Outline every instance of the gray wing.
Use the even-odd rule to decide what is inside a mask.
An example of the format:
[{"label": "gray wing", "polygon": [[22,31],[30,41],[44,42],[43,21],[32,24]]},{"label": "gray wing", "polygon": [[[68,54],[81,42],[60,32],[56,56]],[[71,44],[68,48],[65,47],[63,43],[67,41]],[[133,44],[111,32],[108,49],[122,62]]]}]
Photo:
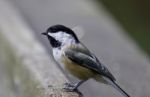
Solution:
[{"label": "gray wing", "polygon": [[91,54],[87,54],[79,51],[77,51],[73,49],[68,49],[70,50],[65,51],[65,54],[69,59],[78,64],[80,64],[80,66],[84,66],[83,67],[91,69],[93,71],[97,72],[97,73],[106,77],[107,77],[113,81],[115,81],[115,78],[114,77],[104,65],[100,63],[98,59],[97,59],[95,55]]}]

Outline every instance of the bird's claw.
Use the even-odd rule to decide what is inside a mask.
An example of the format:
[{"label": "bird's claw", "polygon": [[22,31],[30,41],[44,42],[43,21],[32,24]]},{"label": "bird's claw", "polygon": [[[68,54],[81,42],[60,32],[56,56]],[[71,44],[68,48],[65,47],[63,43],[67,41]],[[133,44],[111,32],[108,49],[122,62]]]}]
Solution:
[{"label": "bird's claw", "polygon": [[77,85],[75,84],[66,83],[65,82],[64,87],[63,89],[68,92],[75,92],[79,94],[81,96],[79,97],[83,97],[83,94],[77,89]]},{"label": "bird's claw", "polygon": [[63,84],[66,86],[62,89],[64,89],[69,92],[73,92],[78,90],[77,89],[75,85],[73,84],[67,83]]}]

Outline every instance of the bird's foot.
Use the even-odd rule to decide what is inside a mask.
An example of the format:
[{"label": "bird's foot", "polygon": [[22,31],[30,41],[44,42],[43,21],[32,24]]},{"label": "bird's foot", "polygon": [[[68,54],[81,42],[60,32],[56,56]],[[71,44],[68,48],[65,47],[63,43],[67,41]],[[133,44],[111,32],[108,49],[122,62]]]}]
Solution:
[{"label": "bird's foot", "polygon": [[78,89],[78,88],[81,84],[82,83],[85,81],[80,81],[80,82],[75,84],[67,83],[64,84],[65,86],[63,89],[68,92],[75,92],[79,94],[81,96],[79,97],[83,97],[83,95]]},{"label": "bird's foot", "polygon": [[77,89],[76,85],[68,83],[63,84],[66,85],[64,86],[66,87],[62,88],[68,92],[72,92],[77,91]]}]

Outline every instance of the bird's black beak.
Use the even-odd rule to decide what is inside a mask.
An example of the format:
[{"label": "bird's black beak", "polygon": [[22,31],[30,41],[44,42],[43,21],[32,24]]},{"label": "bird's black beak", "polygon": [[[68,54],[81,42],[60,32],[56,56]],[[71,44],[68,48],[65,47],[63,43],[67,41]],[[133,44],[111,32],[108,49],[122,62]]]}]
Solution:
[{"label": "bird's black beak", "polygon": [[47,35],[47,32],[42,32],[44,33],[40,33],[43,35]]}]

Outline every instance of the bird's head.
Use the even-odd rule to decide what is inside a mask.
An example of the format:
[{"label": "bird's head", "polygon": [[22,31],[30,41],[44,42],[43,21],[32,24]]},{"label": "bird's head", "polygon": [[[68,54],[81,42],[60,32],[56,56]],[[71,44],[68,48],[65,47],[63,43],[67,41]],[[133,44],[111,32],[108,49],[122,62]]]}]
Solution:
[{"label": "bird's head", "polygon": [[47,36],[49,40],[51,45],[53,46],[51,47],[59,47],[63,45],[69,44],[73,42],[75,43],[79,43],[79,41],[77,37],[73,31],[74,30],[72,30],[69,28],[65,26],[61,25],[56,25],[49,27],[46,32],[42,33],[42,34]]}]

